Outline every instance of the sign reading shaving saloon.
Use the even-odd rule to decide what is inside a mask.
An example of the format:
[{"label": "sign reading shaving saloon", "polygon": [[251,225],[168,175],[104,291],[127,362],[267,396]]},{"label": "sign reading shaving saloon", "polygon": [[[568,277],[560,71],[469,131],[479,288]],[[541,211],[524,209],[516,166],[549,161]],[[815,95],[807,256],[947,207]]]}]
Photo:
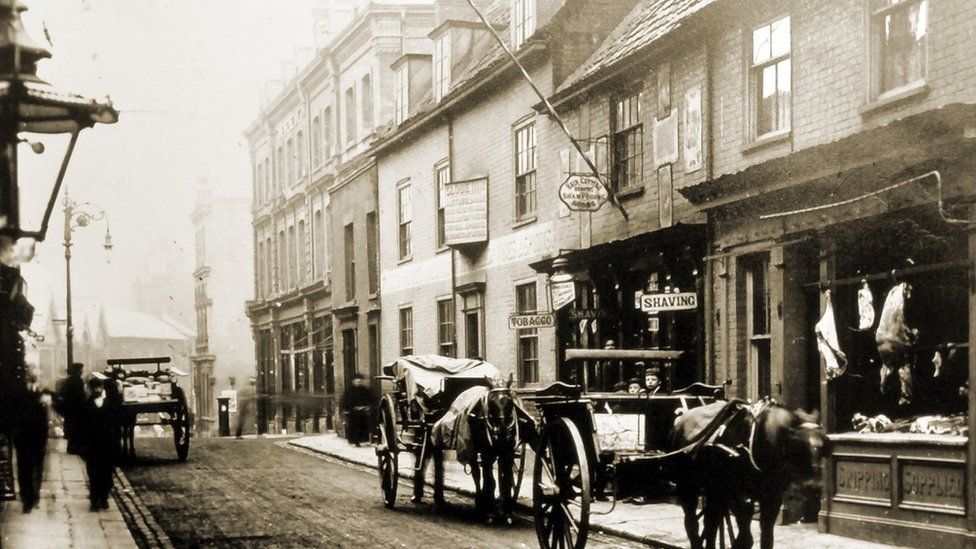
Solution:
[{"label": "sign reading shaving saloon", "polygon": [[562,202],[572,211],[597,211],[608,198],[607,188],[594,176],[572,175],[559,187],[559,196]]},{"label": "sign reading shaving saloon", "polygon": [[537,314],[517,314],[509,316],[509,329],[519,329],[546,328],[554,326],[554,319],[552,313],[539,313]]},{"label": "sign reading shaving saloon", "polygon": [[643,311],[666,311],[693,310],[698,308],[698,301],[697,294],[692,292],[686,293],[670,293],[642,294],[640,300],[640,306]]},{"label": "sign reading shaving saloon", "polygon": [[445,244],[449,246],[486,242],[488,237],[488,199],[487,192],[488,178],[472,179],[447,183],[444,187],[443,198],[443,204],[445,211]]}]

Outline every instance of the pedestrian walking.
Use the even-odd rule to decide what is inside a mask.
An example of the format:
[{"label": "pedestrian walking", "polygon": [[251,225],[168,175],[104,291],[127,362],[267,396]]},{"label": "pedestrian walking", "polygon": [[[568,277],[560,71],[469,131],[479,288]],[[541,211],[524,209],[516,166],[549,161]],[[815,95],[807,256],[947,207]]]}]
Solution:
[{"label": "pedestrian walking", "polygon": [[60,380],[57,386],[54,403],[55,409],[64,419],[64,433],[67,440],[67,453],[76,455],[80,453],[79,444],[80,435],[79,431],[80,417],[86,398],[85,384],[82,378],[84,367],[82,363],[72,363],[68,369],[68,375]]},{"label": "pedestrian walking", "polygon": [[121,404],[115,391],[107,391],[102,380],[93,377],[89,382],[89,395],[85,401],[81,418],[82,448],[89,484],[90,511],[108,509],[108,499],[113,483],[113,471],[116,461],[120,444],[120,426]]},{"label": "pedestrian walking", "polygon": [[345,431],[348,442],[358,447],[361,443],[369,441],[372,428],[372,421],[373,413],[378,401],[377,397],[369,387],[365,378],[361,373],[355,373],[352,377],[352,385],[346,390],[342,400],[341,407],[346,417]]},{"label": "pedestrian walking", "polygon": [[24,513],[29,513],[39,505],[40,491],[44,468],[48,427],[48,405],[51,400],[50,395],[40,390],[36,375],[29,373],[26,377],[27,386],[22,396],[19,418],[14,430],[13,440],[16,453],[17,475],[18,485]]}]

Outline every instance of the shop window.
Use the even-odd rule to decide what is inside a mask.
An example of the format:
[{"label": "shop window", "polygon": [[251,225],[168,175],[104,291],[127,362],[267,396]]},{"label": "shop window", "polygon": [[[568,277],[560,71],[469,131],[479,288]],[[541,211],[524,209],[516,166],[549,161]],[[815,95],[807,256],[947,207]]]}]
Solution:
[{"label": "shop window", "polygon": [[514,48],[517,49],[535,32],[535,0],[513,0],[513,38]]},{"label": "shop window", "polygon": [[516,155],[515,162],[516,171],[515,192],[515,215],[516,221],[524,220],[536,214],[536,140],[535,123],[531,122],[516,129],[515,134],[515,151]]},{"label": "shop window", "polygon": [[437,301],[438,344],[439,355],[450,357],[454,357],[456,348],[455,321],[454,300],[450,298]]},{"label": "shop window", "polygon": [[444,204],[445,200],[445,192],[446,186],[450,181],[450,164],[446,162],[438,165],[435,169],[435,176],[437,208],[437,247],[442,248],[446,243],[445,225],[446,221]]},{"label": "shop window", "polygon": [[871,19],[876,96],[904,87],[924,82],[926,71],[927,13],[927,0],[871,0]]},{"label": "shop window", "polygon": [[399,258],[402,260],[408,259],[412,254],[411,230],[412,216],[412,209],[410,192],[411,188],[409,183],[398,186],[397,193]]},{"label": "shop window", "polygon": [[434,88],[433,92],[435,102],[438,102],[450,92],[450,79],[451,65],[450,52],[451,46],[450,35],[449,31],[441,35],[434,41],[433,64],[433,84]]},{"label": "shop window", "polygon": [[379,236],[376,212],[369,212],[366,216],[367,246],[367,258],[368,290],[371,295],[378,293],[379,277],[379,258],[378,253],[379,247],[378,242]]},{"label": "shop window", "polygon": [[345,300],[350,301],[355,298],[355,268],[356,270],[355,260],[354,225],[351,223],[344,225],[344,244],[343,255],[345,266],[345,277],[344,281],[345,287]]},{"label": "shop window", "polygon": [[749,386],[749,395],[752,400],[771,395],[770,316],[770,299],[768,282],[769,260],[767,255],[746,260],[745,277],[746,312],[748,344],[747,367]]},{"label": "shop window", "polygon": [[753,137],[757,138],[772,134],[790,131],[791,100],[791,17],[784,17],[752,30],[752,60],[750,77],[754,126]]},{"label": "shop window", "polygon": [[[519,379],[521,384],[533,383],[539,381],[539,340],[537,328],[517,329],[517,362],[519,370]],[[531,314],[537,312],[537,302],[536,283],[533,282],[516,286],[516,311],[521,314]]]},{"label": "shop window", "polygon": [[484,357],[483,327],[484,323],[484,299],[483,292],[479,291],[474,291],[466,294],[463,298],[463,314],[465,333],[465,352],[467,358]]},{"label": "shop window", "polygon": [[407,307],[399,309],[399,323],[400,345],[400,352],[401,356],[412,355],[414,350],[413,339],[413,312],[411,307]]},{"label": "shop window", "polygon": [[617,192],[625,191],[638,188],[642,185],[643,177],[643,131],[641,107],[642,93],[638,92],[616,101],[614,111],[613,176]]},{"label": "shop window", "polygon": [[395,99],[394,104],[395,124],[399,126],[408,116],[409,89],[408,70],[408,64],[406,63],[399,67],[395,74]]}]

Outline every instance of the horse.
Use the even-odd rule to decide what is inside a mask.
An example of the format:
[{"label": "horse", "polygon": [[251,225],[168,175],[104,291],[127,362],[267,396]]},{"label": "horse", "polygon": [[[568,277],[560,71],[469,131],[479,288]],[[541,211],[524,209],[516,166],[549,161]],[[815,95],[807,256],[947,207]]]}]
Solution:
[{"label": "horse", "polygon": [[[425,471],[431,457],[434,462],[434,505],[443,506],[443,451],[449,449],[456,450],[458,461],[469,468],[474,481],[476,512],[486,522],[491,524],[499,520],[510,526],[514,521],[515,499],[514,464],[516,449],[521,442],[531,440],[535,433],[534,420],[519,409],[510,381],[503,387],[475,387],[463,392],[456,398],[449,411],[427,433],[430,452],[418,451],[417,460],[419,466],[414,479],[414,495],[410,500],[417,504],[422,500]],[[496,482],[493,468],[497,463],[499,474],[500,512],[495,497]]]},{"label": "horse", "polygon": [[[800,410],[793,411],[768,400],[749,407],[741,401],[715,403],[687,411],[676,419],[671,439],[672,448],[687,450],[679,454],[675,466],[675,480],[678,498],[684,512],[684,524],[692,549],[714,549],[716,535],[723,519],[730,513],[735,517],[738,532],[731,545],[733,549],[749,549],[754,542],[750,528],[755,504],[759,505],[761,549],[772,549],[775,521],[787,489],[792,483],[819,480],[821,460],[827,440],[816,413],[808,414]],[[699,532],[698,517],[699,496],[704,496],[703,527]]]}]

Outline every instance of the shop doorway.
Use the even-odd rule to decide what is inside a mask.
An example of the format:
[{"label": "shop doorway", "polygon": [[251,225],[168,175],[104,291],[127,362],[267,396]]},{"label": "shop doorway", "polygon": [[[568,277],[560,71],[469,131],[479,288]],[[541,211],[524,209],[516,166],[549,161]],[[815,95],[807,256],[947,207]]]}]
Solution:
[{"label": "shop doorway", "polygon": [[356,366],[357,359],[356,354],[356,334],[355,329],[344,329],[342,332],[342,344],[344,384],[344,388],[348,389],[351,385],[352,377],[357,371]]}]

